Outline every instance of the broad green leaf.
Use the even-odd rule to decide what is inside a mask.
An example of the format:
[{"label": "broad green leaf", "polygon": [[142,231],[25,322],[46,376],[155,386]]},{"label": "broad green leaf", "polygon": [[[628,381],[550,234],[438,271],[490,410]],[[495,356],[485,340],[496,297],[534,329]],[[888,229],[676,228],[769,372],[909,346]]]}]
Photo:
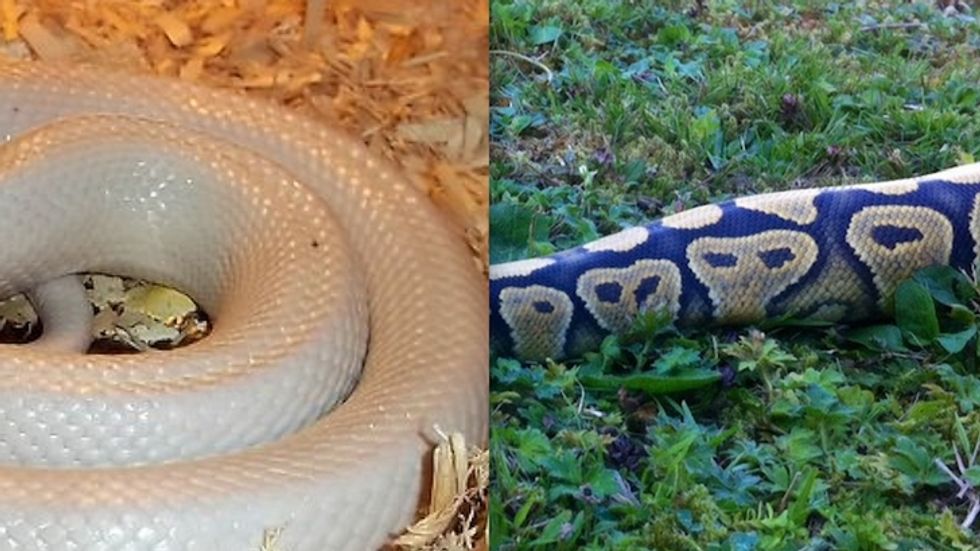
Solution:
[{"label": "broad green leaf", "polygon": [[493,228],[490,237],[490,259],[493,264],[525,258],[529,255],[529,246],[532,242],[547,241],[549,230],[553,222],[551,218],[537,213],[525,206],[506,203],[499,203],[489,207],[490,223]]},{"label": "broad green leaf", "polygon": [[819,446],[819,438],[816,432],[810,429],[797,426],[792,429],[789,434],[776,438],[776,445],[785,452],[787,457],[797,464],[802,464],[818,458],[824,455],[823,451]]},{"label": "broad green leaf", "polygon": [[918,271],[912,278],[924,286],[936,301],[947,306],[962,305],[963,301],[974,298],[976,294],[970,281],[962,272],[950,266],[931,266]]},{"label": "broad green leaf", "polygon": [[940,329],[935,307],[929,292],[922,284],[914,280],[909,280],[900,284],[895,294],[895,311],[896,323],[903,331],[916,339],[919,344],[927,344],[933,342],[939,335]]},{"label": "broad green leaf", "polygon": [[517,434],[518,442],[516,457],[522,469],[527,472],[534,472],[543,461],[551,456],[553,452],[550,440],[544,433],[535,428],[529,428],[521,431]]},{"label": "broad green leaf", "polygon": [[889,464],[897,470],[910,478],[913,483],[935,486],[948,482],[948,477],[936,466],[930,453],[923,447],[907,436],[900,436],[889,455]]},{"label": "broad green leaf", "polygon": [[598,498],[603,499],[618,492],[620,488],[615,470],[607,468],[601,468],[591,473],[587,474],[587,482],[593,490],[594,495]]},{"label": "broad green leaf", "polygon": [[962,351],[970,341],[977,333],[977,325],[971,325],[962,331],[956,333],[940,335],[937,340],[942,347],[947,351],[954,354]]},{"label": "broad green leaf", "polygon": [[673,24],[661,28],[657,35],[657,40],[658,42],[667,46],[674,46],[688,41],[691,37],[691,32],[686,26],[679,24]]},{"label": "broad green leaf", "polygon": [[531,42],[535,45],[540,45],[553,42],[561,35],[561,28],[553,25],[532,26],[530,33],[531,37]]},{"label": "broad green leaf", "polygon": [[893,325],[874,325],[853,329],[847,333],[847,338],[872,350],[899,352],[907,350],[903,343],[901,330],[897,327]]}]

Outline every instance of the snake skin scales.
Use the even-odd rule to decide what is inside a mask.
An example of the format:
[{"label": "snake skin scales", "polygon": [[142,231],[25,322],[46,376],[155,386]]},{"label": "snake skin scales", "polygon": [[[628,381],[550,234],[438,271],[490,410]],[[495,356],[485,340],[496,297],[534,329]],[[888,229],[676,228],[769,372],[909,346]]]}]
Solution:
[{"label": "snake skin scales", "polygon": [[[409,182],[357,143],[282,108],[230,92],[89,68],[0,63],[0,132],[8,141],[0,151],[0,295],[41,288],[39,310],[52,338],[33,346],[3,345],[0,358],[0,550],[257,551],[267,530],[280,530],[279,547],[294,551],[375,549],[412,521],[423,487],[427,456],[440,433],[461,432],[472,442],[485,441],[487,418],[487,289],[464,244]],[[79,323],[77,307],[67,320],[47,315],[57,304],[78,305],[69,274],[85,271],[126,275],[171,285],[187,292],[211,315],[214,330],[205,340],[174,351],[126,355],[85,355],[70,333]]]},{"label": "snake skin scales", "polygon": [[604,334],[626,331],[641,311],[666,310],[681,324],[748,323],[787,314],[831,321],[854,321],[880,314],[898,283],[916,270],[936,263],[970,270],[980,250],[980,164],[972,164],[917,178],[831,188],[798,190],[748,196],[675,214],[646,226],[631,228],[556,255],[491,266],[491,347],[496,351],[530,359],[570,357],[596,348]]}]

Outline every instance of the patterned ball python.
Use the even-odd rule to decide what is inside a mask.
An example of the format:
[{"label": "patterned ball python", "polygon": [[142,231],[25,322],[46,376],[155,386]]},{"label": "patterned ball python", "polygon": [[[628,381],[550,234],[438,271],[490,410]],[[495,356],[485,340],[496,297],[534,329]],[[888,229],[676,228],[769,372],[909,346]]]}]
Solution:
[{"label": "patterned ball python", "polygon": [[744,324],[786,314],[831,321],[855,321],[879,314],[900,281],[920,268],[935,264],[949,264],[962,269],[970,268],[980,249],[980,164],[972,164],[917,178],[833,188],[797,190],[748,196],[671,215],[649,225],[631,228],[556,255],[495,265],[491,269],[491,349],[529,359],[570,357],[596,348],[604,334],[627,331],[640,311],[667,310],[681,324]]},{"label": "patterned ball python", "polygon": [[[441,433],[462,432],[472,443],[484,440],[487,422],[487,288],[462,242],[415,187],[361,145],[292,112],[245,96],[169,80],[74,67],[0,63],[0,129],[8,141],[0,153],[0,296],[35,289],[46,336],[35,345],[0,345],[0,549],[91,550],[258,550],[269,531],[279,532],[279,549],[319,551],[376,549],[412,521],[422,490],[428,454]],[[181,349],[130,355],[86,355],[88,322],[75,272],[104,272],[156,281],[186,291],[212,316],[213,330],[206,339]]]}]

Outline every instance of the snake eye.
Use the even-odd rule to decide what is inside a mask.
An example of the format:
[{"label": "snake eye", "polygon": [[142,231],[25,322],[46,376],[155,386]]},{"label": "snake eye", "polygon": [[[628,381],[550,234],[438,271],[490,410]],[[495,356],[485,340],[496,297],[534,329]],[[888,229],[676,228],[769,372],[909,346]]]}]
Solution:
[{"label": "snake eye", "polygon": [[895,250],[900,244],[917,242],[923,239],[924,236],[918,228],[893,225],[881,225],[873,228],[871,234],[873,240],[880,245],[890,250]]},{"label": "snake eye", "polygon": [[783,247],[759,252],[758,255],[760,259],[769,269],[779,269],[795,259],[796,255],[789,248]]}]

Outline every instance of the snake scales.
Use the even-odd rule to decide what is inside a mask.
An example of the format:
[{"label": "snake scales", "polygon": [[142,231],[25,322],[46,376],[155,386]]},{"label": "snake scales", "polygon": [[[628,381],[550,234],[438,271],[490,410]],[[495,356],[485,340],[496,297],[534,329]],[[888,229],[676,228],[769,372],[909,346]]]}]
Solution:
[{"label": "snake scales", "polygon": [[491,348],[530,359],[576,355],[596,347],[604,334],[628,330],[639,312],[664,309],[682,324],[751,323],[773,316],[790,315],[833,321],[861,320],[881,313],[899,282],[920,268],[939,263],[969,270],[980,251],[980,164],[972,164],[917,178],[833,188],[798,190],[749,196],[672,215],[646,226],[631,228],[557,255],[491,266]]},{"label": "snake scales", "polygon": [[207,339],[179,350],[120,356],[79,354],[83,344],[64,337],[32,346],[3,345],[0,358],[0,549],[91,550],[258,550],[266,530],[281,529],[280,547],[288,550],[374,549],[412,520],[422,487],[426,456],[437,436],[434,426],[481,441],[486,431],[486,288],[462,243],[447,229],[439,215],[408,182],[357,144],[293,113],[248,97],[172,81],[95,70],[19,63],[0,65],[0,131],[9,141],[0,151],[0,295],[41,287],[52,302],[39,309],[47,331],[69,337],[79,322],[46,314],[77,303],[64,275],[87,271],[114,273],[168,284],[188,292],[213,317],[213,331]]}]

